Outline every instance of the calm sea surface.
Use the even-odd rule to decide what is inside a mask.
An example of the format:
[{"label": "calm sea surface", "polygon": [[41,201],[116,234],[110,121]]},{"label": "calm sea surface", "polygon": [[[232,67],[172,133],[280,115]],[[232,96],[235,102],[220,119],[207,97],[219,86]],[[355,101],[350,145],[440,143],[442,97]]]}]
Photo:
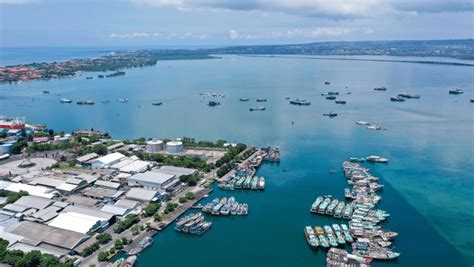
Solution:
[{"label": "calm sea surface", "polygon": [[[260,145],[279,145],[282,151],[282,161],[280,165],[264,164],[257,173],[266,177],[267,185],[265,192],[224,192],[217,188],[203,204],[215,197],[235,195],[237,201],[249,203],[250,211],[247,217],[207,218],[214,222],[211,230],[201,237],[191,237],[177,233],[170,227],[157,235],[155,243],[139,257],[139,266],[245,266],[324,266],[325,253],[310,251],[303,234],[303,226],[336,223],[334,219],[310,214],[309,209],[316,196],[330,194],[342,198],[346,183],[340,168],[342,162],[352,156],[359,157],[375,154],[390,158],[389,165],[369,165],[373,173],[381,178],[385,187],[380,207],[392,214],[383,227],[399,232],[395,250],[402,253],[400,260],[390,263],[377,262],[376,266],[394,265],[405,266],[471,266],[474,262],[474,204],[474,105],[468,101],[474,97],[474,68],[468,67],[381,62],[286,58],[258,58],[225,56],[221,59],[159,62],[155,67],[127,70],[126,76],[104,79],[85,80],[86,76],[56,80],[0,85],[0,114],[26,116],[32,123],[45,123],[51,128],[68,131],[83,128],[106,129],[116,138],[193,136],[199,139],[215,140],[223,138],[229,141]],[[225,92],[220,106],[211,108],[199,96],[200,92]],[[319,95],[329,90],[339,90],[347,104],[339,106]],[[421,95],[421,99],[408,100],[403,103],[390,102],[389,97],[405,91]],[[58,103],[61,97],[96,100],[94,107]],[[359,120],[365,120],[385,126],[386,131],[373,132],[355,124]],[[285,97],[305,98],[312,102],[310,107],[291,106]],[[462,95],[448,95],[448,90],[460,87],[466,92]],[[249,112],[249,107],[266,106],[265,112]],[[331,111],[339,113],[336,118],[330,119],[321,115]],[[387,86],[388,92],[374,92],[372,87]],[[268,103],[256,103],[255,98],[268,98]],[[129,98],[129,103],[117,103],[117,98]],[[151,106],[152,101],[163,101],[163,106]],[[251,98],[250,102],[240,102],[238,98]],[[42,95],[42,90],[50,90],[50,95]],[[335,168],[339,173],[329,174]]]}]

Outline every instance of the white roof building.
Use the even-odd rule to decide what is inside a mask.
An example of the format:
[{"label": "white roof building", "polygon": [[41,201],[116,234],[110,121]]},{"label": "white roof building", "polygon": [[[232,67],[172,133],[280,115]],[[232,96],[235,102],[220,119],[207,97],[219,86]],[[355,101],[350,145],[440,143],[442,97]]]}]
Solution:
[{"label": "white roof building", "polygon": [[122,154],[118,152],[114,152],[116,153],[109,154],[91,161],[91,166],[95,168],[107,168],[116,163],[120,161],[125,158],[125,155]]},{"label": "white roof building", "polygon": [[170,174],[154,171],[150,171],[142,173],[136,174],[128,178],[128,186],[142,186],[145,188],[159,191],[163,191],[180,181],[172,174]]},{"label": "white roof building", "polygon": [[[58,192],[49,188],[41,186],[34,186],[26,184],[20,183],[12,183],[10,182],[4,189],[8,191],[17,192],[24,191],[28,192],[29,195],[46,198],[50,199],[60,194]],[[2,185],[6,185],[3,182]]]},{"label": "white roof building", "polygon": [[158,191],[141,188],[132,188],[127,192],[126,197],[127,199],[132,200],[142,201],[143,202],[148,201],[152,201],[158,199],[160,195]]},{"label": "white roof building", "polygon": [[101,218],[84,214],[73,212],[65,212],[60,214],[49,223],[48,225],[59,228],[79,233],[85,234],[94,232],[109,225],[107,221]]}]

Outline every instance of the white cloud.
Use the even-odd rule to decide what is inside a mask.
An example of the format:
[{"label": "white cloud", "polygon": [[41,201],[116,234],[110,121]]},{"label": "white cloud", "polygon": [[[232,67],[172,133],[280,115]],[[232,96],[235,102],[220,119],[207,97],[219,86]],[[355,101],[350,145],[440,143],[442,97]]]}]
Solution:
[{"label": "white cloud", "polygon": [[315,27],[317,28],[301,29],[292,29],[284,31],[276,31],[260,33],[241,33],[233,29],[229,31],[228,35],[228,39],[233,40],[254,40],[277,39],[312,39],[324,37],[337,37],[347,35],[353,33],[368,34],[372,34],[373,30],[370,28],[344,27]]},{"label": "white cloud", "polygon": [[0,0],[0,4],[18,5],[26,4],[30,3],[39,2],[39,0]]},{"label": "white cloud", "polygon": [[147,32],[133,32],[129,33],[112,33],[108,35],[109,38],[122,39],[160,39],[164,40],[179,39],[194,39],[203,40],[211,38],[211,35],[207,34],[195,34],[190,32],[186,32],[181,34],[173,32],[166,33],[156,32],[151,33]]},{"label": "white cloud", "polygon": [[474,5],[472,0],[418,0],[412,1],[408,0],[404,1],[396,0],[130,0],[136,3],[145,4],[160,7],[170,6],[180,9],[221,9],[247,11],[254,10],[285,13],[286,14],[301,16],[322,17],[336,19],[340,19],[360,17],[370,17],[394,14],[431,12],[429,13],[450,12],[466,12],[474,10]]}]

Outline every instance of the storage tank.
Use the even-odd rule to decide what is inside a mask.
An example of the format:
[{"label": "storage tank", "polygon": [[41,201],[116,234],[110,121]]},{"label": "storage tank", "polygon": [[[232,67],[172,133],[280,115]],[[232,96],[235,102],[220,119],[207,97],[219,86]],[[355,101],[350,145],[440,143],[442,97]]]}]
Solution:
[{"label": "storage tank", "polygon": [[167,152],[172,153],[178,153],[183,152],[184,148],[183,143],[180,141],[171,141],[166,144],[166,146]]},{"label": "storage tank", "polygon": [[151,140],[153,141],[148,141],[146,145],[146,148],[148,152],[153,153],[160,151],[162,151],[164,148],[163,141],[161,140]]}]

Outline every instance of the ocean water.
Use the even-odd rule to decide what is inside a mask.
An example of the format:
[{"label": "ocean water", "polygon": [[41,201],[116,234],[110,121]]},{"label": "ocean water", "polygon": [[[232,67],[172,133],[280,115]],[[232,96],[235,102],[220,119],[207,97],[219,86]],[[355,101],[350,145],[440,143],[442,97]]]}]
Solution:
[{"label": "ocean water", "polygon": [[[152,266],[159,261],[162,265],[185,266],[324,266],[325,253],[310,251],[303,236],[303,226],[336,223],[333,219],[310,214],[309,209],[316,196],[330,194],[342,198],[346,184],[340,169],[342,162],[352,156],[360,157],[375,154],[390,158],[389,165],[368,165],[385,185],[381,207],[392,215],[384,227],[399,232],[395,249],[403,254],[398,261],[387,263],[381,262],[374,265],[425,266],[471,266],[474,262],[474,208],[471,201],[474,191],[474,105],[468,101],[474,97],[474,68],[468,67],[381,62],[286,58],[255,58],[224,55],[221,59],[159,62],[156,66],[130,70],[122,77],[87,80],[83,77],[0,85],[0,114],[26,116],[32,123],[45,123],[51,128],[67,131],[84,128],[106,129],[116,138],[193,136],[198,139],[216,140],[222,138],[229,141],[260,145],[279,145],[282,151],[282,161],[280,165],[264,164],[257,173],[266,177],[267,185],[265,192],[226,192],[216,189],[204,203],[215,197],[234,195],[238,201],[249,203],[250,211],[248,217],[226,218],[208,218],[214,222],[211,230],[201,237],[184,236],[169,228],[157,235],[155,243],[139,257],[139,266]],[[211,108],[198,94],[202,92],[221,92],[227,94],[219,106]],[[421,95],[421,99],[398,103],[390,102],[389,97],[405,91]],[[96,100],[94,107],[58,103],[61,97]],[[339,98],[347,101],[347,105],[338,105],[319,95],[330,90],[341,91]],[[359,120],[366,120],[383,126],[388,130],[375,132],[354,124]],[[305,98],[312,102],[311,106],[291,106],[285,97]],[[462,95],[449,95],[447,90],[460,87],[466,92]],[[249,107],[266,106],[265,112],[249,112]],[[336,118],[330,119],[321,115],[331,111],[339,113]],[[375,92],[372,88],[384,85],[388,92]],[[256,103],[255,98],[268,98],[268,103]],[[129,98],[129,103],[117,103],[117,98]],[[163,106],[151,106],[155,100],[163,101]],[[242,97],[251,98],[250,102],[239,102]],[[50,95],[43,95],[42,90],[50,90]],[[328,172],[333,169],[337,170],[336,175]],[[103,105],[102,100],[112,101]]]}]

